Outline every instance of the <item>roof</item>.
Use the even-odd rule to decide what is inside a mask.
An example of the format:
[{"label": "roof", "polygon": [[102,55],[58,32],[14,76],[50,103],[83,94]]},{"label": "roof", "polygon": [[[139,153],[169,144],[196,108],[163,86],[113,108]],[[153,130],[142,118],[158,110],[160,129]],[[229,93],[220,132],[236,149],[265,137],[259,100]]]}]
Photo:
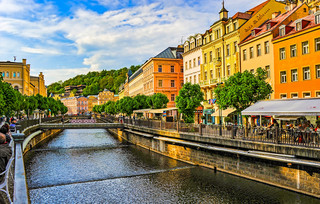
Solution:
[{"label": "roof", "polygon": [[250,10],[246,11],[252,15],[257,12],[267,4],[270,0],[268,0],[260,4],[253,8],[251,8]]},{"label": "roof", "polygon": [[250,19],[252,15],[247,13],[238,12],[231,18],[233,19],[237,19],[235,18],[249,20]]},{"label": "roof", "polygon": [[[281,14],[274,18],[266,21],[260,26],[257,28],[261,29],[256,35],[252,36],[251,34],[246,37],[240,44],[241,44],[259,36],[260,36],[267,32],[270,32],[276,29],[289,17],[300,8],[303,4],[300,4],[302,5],[296,7],[290,11],[284,12],[286,13]],[[276,23],[269,29],[267,29],[267,24],[269,23],[271,22]]]},{"label": "roof", "polygon": [[311,15],[309,15],[305,17],[304,17],[296,20],[302,20],[309,21],[307,25],[302,29],[298,31],[296,29],[296,21],[294,21],[288,24],[287,26],[293,27],[294,28],[283,36],[277,36],[277,37],[273,39],[273,41],[284,37],[298,33],[309,29],[317,26],[320,26],[320,24],[315,24],[315,15],[313,14]]},{"label": "roof", "polygon": [[178,59],[182,59],[182,55],[184,50],[183,46],[182,48],[171,47],[169,47],[154,57],[155,58],[163,58]]},{"label": "roof", "polygon": [[260,101],[242,111],[242,115],[266,115],[295,116],[320,115],[320,98],[311,98],[307,99],[286,99],[276,100]]}]

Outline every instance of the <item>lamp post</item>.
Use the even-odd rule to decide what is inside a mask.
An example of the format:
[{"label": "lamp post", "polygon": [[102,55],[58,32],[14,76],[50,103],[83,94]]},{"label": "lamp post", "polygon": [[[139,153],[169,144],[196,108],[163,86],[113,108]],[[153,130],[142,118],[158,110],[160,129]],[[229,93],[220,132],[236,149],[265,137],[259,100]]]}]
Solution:
[{"label": "lamp post", "polygon": [[219,135],[222,136],[222,110],[219,106],[219,125],[220,123],[219,128]]}]

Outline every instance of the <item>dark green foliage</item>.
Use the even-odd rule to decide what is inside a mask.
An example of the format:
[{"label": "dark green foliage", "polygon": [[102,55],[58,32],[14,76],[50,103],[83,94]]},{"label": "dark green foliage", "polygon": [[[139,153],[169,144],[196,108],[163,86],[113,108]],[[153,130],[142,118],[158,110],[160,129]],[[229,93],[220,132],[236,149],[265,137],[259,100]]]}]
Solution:
[{"label": "dark green foliage", "polygon": [[271,85],[265,81],[266,77],[266,70],[258,68],[255,75],[247,71],[241,73],[237,73],[226,80],[224,85],[220,85],[214,90],[217,101],[217,103],[221,109],[225,109],[229,107],[237,109],[236,110],[238,114],[243,110],[259,100],[263,100],[268,98],[273,91]]},{"label": "dark green foliage", "polygon": [[134,102],[134,110],[137,110],[150,108],[150,106],[147,101],[148,101],[148,96],[142,95],[138,95],[133,98]]},{"label": "dark green foliage", "polygon": [[148,98],[148,102],[149,106],[153,109],[157,109],[166,108],[167,106],[167,102],[168,104],[169,100],[165,94],[159,93],[157,93]]},{"label": "dark green foliage", "polygon": [[125,67],[118,70],[103,70],[100,72],[90,72],[85,75],[78,75],[74,77],[63,82],[62,81],[56,82],[48,86],[47,90],[48,94],[52,93],[57,94],[64,93],[64,87],[71,85],[87,85],[82,94],[86,96],[89,95],[95,95],[104,90],[107,89],[117,94],[119,90],[120,85],[124,83],[126,79],[126,75],[130,69],[133,73],[141,67],[140,65],[136,66],[132,65],[129,69]]},{"label": "dark green foliage", "polygon": [[176,98],[175,103],[176,101],[176,107],[178,107],[179,112],[183,114],[183,118],[186,123],[193,123],[194,121],[194,111],[195,113],[197,106],[198,108],[201,104],[200,103],[204,100],[203,97],[204,94],[202,93],[199,85],[197,84],[192,85],[191,83],[187,83],[180,89],[179,94]]}]

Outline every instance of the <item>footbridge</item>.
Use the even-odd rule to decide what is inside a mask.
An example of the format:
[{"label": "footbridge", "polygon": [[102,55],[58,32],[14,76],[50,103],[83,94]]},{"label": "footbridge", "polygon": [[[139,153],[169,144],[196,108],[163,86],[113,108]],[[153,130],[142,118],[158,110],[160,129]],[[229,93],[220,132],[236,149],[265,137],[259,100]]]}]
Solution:
[{"label": "footbridge", "polygon": [[112,129],[123,128],[124,126],[124,124],[120,123],[42,123],[40,124],[39,125],[39,129],[79,129]]}]

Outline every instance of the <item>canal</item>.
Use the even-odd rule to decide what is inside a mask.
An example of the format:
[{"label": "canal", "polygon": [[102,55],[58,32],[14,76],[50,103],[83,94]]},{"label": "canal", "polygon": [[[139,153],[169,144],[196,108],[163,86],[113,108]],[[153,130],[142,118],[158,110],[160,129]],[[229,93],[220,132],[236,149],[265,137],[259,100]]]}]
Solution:
[{"label": "canal", "polygon": [[25,165],[31,203],[161,203],[280,203],[319,203],[318,199],[234,176],[204,168],[192,166],[160,155],[135,146],[120,142],[104,130],[66,130],[44,145],[30,151],[25,156]]}]

